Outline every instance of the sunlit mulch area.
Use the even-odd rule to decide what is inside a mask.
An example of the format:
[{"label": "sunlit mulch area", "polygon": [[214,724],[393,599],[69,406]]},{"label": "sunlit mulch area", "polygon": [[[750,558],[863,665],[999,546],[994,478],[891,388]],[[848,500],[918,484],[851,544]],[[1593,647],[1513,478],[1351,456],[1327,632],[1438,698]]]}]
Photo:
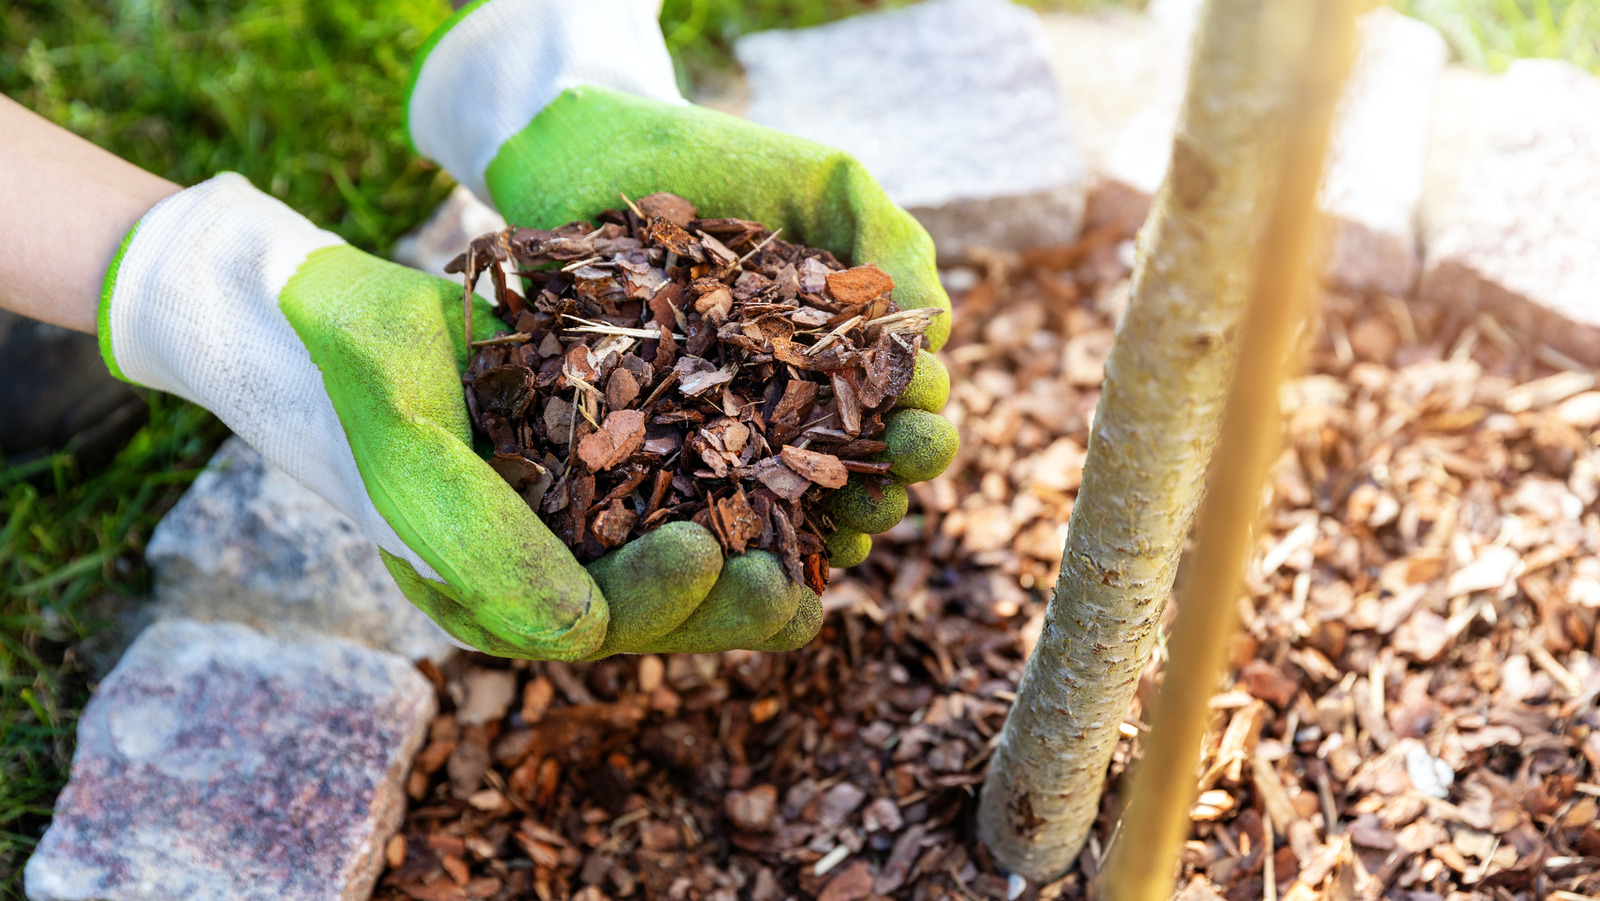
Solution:
[{"label": "sunlit mulch area", "polygon": [[[957,332],[945,352],[956,386],[948,414],[962,428],[963,452],[944,478],[913,488],[913,516],[883,537],[866,566],[834,576],[823,634],[798,653],[616,659],[587,665],[528,665],[470,655],[435,673],[443,710],[409,781],[413,804],[380,885],[379,898],[787,898],[1005,898],[1008,886],[974,838],[975,794],[1054,580],[1115,316],[1125,299],[1130,246],[1103,231],[1068,249],[986,256],[983,269],[954,272]],[[1181,883],[1187,898],[1566,899],[1600,891],[1600,713],[1595,621],[1600,602],[1600,471],[1592,437],[1600,415],[1594,376],[1474,314],[1385,298],[1325,297],[1309,373],[1285,390],[1289,439],[1241,609],[1247,627],[1234,644],[1235,679],[1219,687]],[[1024,897],[1079,897],[1111,838],[1117,781],[1143,730],[1138,703],[1128,717],[1100,822],[1075,874]],[[1159,680],[1159,658],[1147,674],[1141,697]]]}]

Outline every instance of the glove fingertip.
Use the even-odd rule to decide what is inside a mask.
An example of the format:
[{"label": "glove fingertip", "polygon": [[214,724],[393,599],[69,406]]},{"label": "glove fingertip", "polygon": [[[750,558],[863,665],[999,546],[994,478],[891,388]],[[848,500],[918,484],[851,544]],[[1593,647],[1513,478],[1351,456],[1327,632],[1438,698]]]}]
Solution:
[{"label": "glove fingertip", "polygon": [[707,653],[754,646],[777,634],[795,615],[803,588],[789,580],[778,558],[769,552],[757,550],[727,558],[715,585],[689,617],[661,639],[640,650],[661,653]]},{"label": "glove fingertip", "polygon": [[904,409],[918,409],[933,413],[940,413],[948,403],[951,390],[951,380],[947,369],[937,357],[924,350],[919,350],[915,362],[915,367],[909,385],[896,402],[896,407]]},{"label": "glove fingertip", "polygon": [[867,534],[876,534],[887,531],[904,518],[909,506],[909,496],[902,485],[891,483],[882,488],[881,499],[876,499],[868,492],[866,484],[858,477],[853,476],[844,488],[838,490],[830,500],[830,512],[838,525]]},{"label": "glove fingertip", "polygon": [[800,588],[801,594],[796,612],[789,622],[776,633],[763,641],[752,645],[749,650],[778,653],[795,650],[809,643],[820,630],[824,617],[824,613],[820,599],[816,593],[807,588]]},{"label": "glove fingertip", "polygon": [[392,554],[380,547],[379,555],[387,569],[406,598],[451,637],[483,652],[507,658],[539,660],[582,660],[598,648],[605,633],[605,611],[603,605],[597,623],[588,620],[555,641],[519,642],[511,641],[484,626],[483,622],[456,596],[457,592],[448,584],[431,580],[419,574],[409,561]]},{"label": "glove fingertip", "polygon": [[883,436],[888,446],[884,456],[892,462],[891,472],[899,481],[907,483],[928,481],[940,475],[952,462],[959,448],[959,434],[953,423],[937,414],[918,409],[906,409],[892,414]]},{"label": "glove fingertip", "polygon": [[859,564],[867,558],[872,546],[872,540],[870,536],[848,528],[839,528],[827,537],[826,544],[830,565],[840,568],[848,568]]},{"label": "glove fingertip", "polygon": [[588,571],[606,595],[610,617],[604,640],[594,655],[596,659],[620,653],[640,653],[687,621],[716,584],[723,564],[721,548],[710,531],[691,522],[669,523],[587,565]]},{"label": "glove fingertip", "polygon": [[[617,589],[627,590],[621,583],[624,577],[632,583],[654,583],[680,590],[689,585],[696,586],[703,597],[715,582],[723,564],[721,547],[709,529],[692,522],[681,521],[666,524],[621,547],[592,564],[591,571],[597,568],[606,570],[610,580]],[[602,587],[610,598],[612,587],[602,583]]]}]

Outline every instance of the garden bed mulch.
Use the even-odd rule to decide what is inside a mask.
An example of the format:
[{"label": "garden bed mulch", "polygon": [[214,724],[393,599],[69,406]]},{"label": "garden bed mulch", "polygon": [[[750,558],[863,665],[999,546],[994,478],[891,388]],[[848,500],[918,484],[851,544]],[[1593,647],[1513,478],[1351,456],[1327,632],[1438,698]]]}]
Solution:
[{"label": "garden bed mulch", "polygon": [[[528,664],[466,654],[431,676],[442,706],[408,784],[412,802],[376,894],[380,899],[549,898],[735,899],[1006,898],[1008,884],[973,836],[976,794],[1056,571],[1116,309],[1126,296],[1126,236],[1101,231],[1076,245],[1022,255],[992,254],[956,296],[955,334],[944,354],[956,384],[948,414],[962,430],[963,450],[945,477],[913,489],[912,516],[880,540],[866,565],[836,576],[824,598],[829,614],[819,638],[795,653],[618,658],[588,665]],[[1325,297],[1308,374],[1287,389],[1289,438],[1241,608],[1247,626],[1233,647],[1235,674],[1218,689],[1180,885],[1186,901],[1344,898],[1573,900],[1600,893],[1600,670],[1595,625],[1600,603],[1600,472],[1594,438],[1600,407],[1594,377],[1481,317],[1417,302]],[[1114,761],[1102,817],[1074,875],[1023,896],[1081,898],[1111,835],[1117,783],[1144,730],[1137,700]],[[1143,680],[1141,701],[1159,679],[1159,658]]]}]

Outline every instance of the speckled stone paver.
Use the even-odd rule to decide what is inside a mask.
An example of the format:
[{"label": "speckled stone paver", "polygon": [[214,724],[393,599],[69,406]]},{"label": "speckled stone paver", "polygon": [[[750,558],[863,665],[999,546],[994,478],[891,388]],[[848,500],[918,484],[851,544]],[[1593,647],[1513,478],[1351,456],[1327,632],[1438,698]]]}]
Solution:
[{"label": "speckled stone paver", "polygon": [[436,705],[432,688],[406,659],[344,641],[290,642],[272,639],[238,624],[170,620],[149,627],[96,690],[80,722],[70,781],[58,799],[53,822],[25,868],[25,889],[31,901],[161,901],[172,899],[229,899],[233,901],[337,901],[368,898],[382,863],[382,845],[397,827],[404,810],[403,782]]},{"label": "speckled stone paver", "polygon": [[1428,180],[1421,215],[1426,254],[1420,292],[1424,297],[1489,312],[1501,323],[1589,366],[1600,365],[1600,79],[1570,64],[1553,60],[1518,60],[1498,77],[1456,71],[1442,84],[1428,157]]},{"label": "speckled stone paver", "polygon": [[155,529],[145,555],[156,576],[155,616],[241,622],[271,636],[294,639],[344,638],[411,658],[441,660],[457,650],[446,634],[400,592],[369,539],[356,523],[262,457],[239,438],[228,439],[206,469]]},{"label": "speckled stone paver", "polygon": [[1085,170],[1049,65],[1048,44],[1037,14],[1007,0],[931,0],[908,8],[859,16],[813,28],[762,32],[738,39],[734,50],[747,75],[749,100],[745,113],[752,121],[846,150],[858,158],[898,204],[908,209],[929,229],[943,258],[957,258],[970,246],[1006,247],[1065,242],[1076,238],[1084,204]]}]

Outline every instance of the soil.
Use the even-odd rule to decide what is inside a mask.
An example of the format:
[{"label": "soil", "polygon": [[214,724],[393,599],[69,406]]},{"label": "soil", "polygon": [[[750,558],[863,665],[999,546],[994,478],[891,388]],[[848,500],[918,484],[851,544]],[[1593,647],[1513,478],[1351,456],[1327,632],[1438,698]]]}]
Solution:
[{"label": "soil", "polygon": [[[962,453],[942,478],[913,488],[912,516],[880,539],[866,564],[838,577],[823,597],[828,616],[819,639],[795,653],[625,657],[581,665],[529,664],[467,654],[431,676],[442,711],[410,778],[411,805],[378,892],[379,899],[552,898],[734,899],[1007,898],[1008,883],[973,837],[976,793],[1025,659],[1038,635],[1079,479],[1105,358],[1127,289],[1127,234],[1097,232],[1072,247],[984,256],[981,268],[952,271],[956,333],[944,353],[956,388],[947,414],[962,430]],[[1230,678],[1217,689],[1179,885],[1185,899],[1576,899],[1600,893],[1600,669],[1595,625],[1600,603],[1600,397],[1594,375],[1477,313],[1388,298],[1326,297],[1307,351],[1308,373],[1286,388],[1286,441],[1248,580]],[[1096,830],[1074,873],[1052,886],[1028,886],[1021,898],[1082,898],[1111,838],[1121,774],[1140,749],[1143,703],[1163,675],[1158,654],[1127,717]]]}]

